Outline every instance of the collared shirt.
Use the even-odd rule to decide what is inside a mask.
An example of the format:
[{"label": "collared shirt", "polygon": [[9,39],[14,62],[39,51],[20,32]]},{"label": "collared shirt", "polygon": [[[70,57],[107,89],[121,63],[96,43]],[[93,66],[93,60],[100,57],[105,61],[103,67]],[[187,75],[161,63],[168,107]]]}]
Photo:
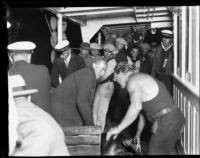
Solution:
[{"label": "collared shirt", "polygon": [[71,58],[71,52],[68,57],[64,60],[65,64],[68,66],[69,63]]},{"label": "collared shirt", "polygon": [[163,45],[163,42],[161,42],[161,45],[163,49],[165,52],[170,49],[173,45],[173,43],[166,47]]}]

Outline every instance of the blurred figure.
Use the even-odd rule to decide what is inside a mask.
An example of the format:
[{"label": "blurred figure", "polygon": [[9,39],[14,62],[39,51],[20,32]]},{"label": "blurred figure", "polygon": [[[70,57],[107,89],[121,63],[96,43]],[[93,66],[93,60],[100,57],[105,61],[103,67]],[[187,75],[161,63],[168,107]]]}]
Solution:
[{"label": "blurred figure", "polygon": [[69,41],[65,40],[63,40],[63,41],[59,43],[55,46],[55,50],[62,53],[60,57],[56,58],[56,60],[55,60],[52,68],[51,75],[52,86],[55,88],[70,74],[76,71],[85,67],[85,63],[83,58],[80,56],[72,52],[70,47],[69,45]]},{"label": "blurred figure", "polygon": [[110,32],[109,28],[104,27],[102,30],[103,35],[104,39],[102,42],[102,43],[106,43],[115,44],[115,38],[116,40],[115,35],[113,36]]},{"label": "blurred figure", "polygon": [[101,56],[100,50],[102,50],[102,48],[99,44],[95,43],[90,43],[90,52],[91,56],[95,62],[95,59],[99,57],[100,56]]},{"label": "blurred figure", "polygon": [[141,50],[139,46],[135,45],[133,45],[130,49],[130,57],[128,57],[128,62],[131,66],[133,63],[135,67],[135,71],[138,72],[140,71],[141,65]]},{"label": "blurred figure", "polygon": [[47,112],[51,114],[52,114],[52,111],[50,107],[50,94],[51,84],[50,75],[48,70],[46,66],[42,65],[39,65],[31,64],[31,60],[32,54],[33,53],[36,46],[33,42],[27,41],[22,41],[18,42],[15,42],[11,44],[9,44],[7,48],[9,51],[9,55],[13,62],[12,66],[9,70],[9,74],[21,74],[24,79],[26,83],[27,88],[31,89],[34,88],[39,90],[39,92],[35,94],[31,97],[31,101],[38,106]]},{"label": "blurred figure", "polygon": [[54,116],[54,118],[58,121],[61,126],[77,126],[90,125],[94,125],[92,111],[92,107],[94,99],[96,87],[96,81],[104,75],[107,65],[105,61],[101,60],[97,60],[97,61],[93,63],[91,67],[87,67],[79,70],[71,74],[63,80],[63,81],[56,89],[52,96],[52,100],[51,104]]},{"label": "blurred figure", "polygon": [[162,30],[162,38],[161,45],[157,47],[157,50],[151,73],[151,75],[155,77],[164,83],[171,95],[173,95],[173,80],[171,75],[173,72],[173,56],[174,52],[173,51],[173,32],[169,30]]},{"label": "blurred figure", "polygon": [[134,44],[132,34],[130,34],[130,33],[126,35],[126,40],[128,44],[128,49],[126,50],[130,51],[130,49]]},{"label": "blurred figure", "polygon": [[86,67],[91,66],[93,62],[93,58],[91,57],[89,53],[90,49],[90,44],[85,42],[83,42],[82,44],[81,42],[80,54],[79,54],[82,58],[83,56],[83,58],[85,62]]},{"label": "blurred figure", "polygon": [[[54,47],[56,46],[57,43],[58,45],[58,34],[56,30],[57,28],[57,18],[55,17],[51,17],[50,20],[50,25],[52,30],[50,40],[51,45],[53,49],[51,53],[51,61],[53,65],[55,59],[60,56],[58,55],[60,54],[56,53],[55,49],[54,51]],[[63,19],[62,24],[62,40],[67,40],[66,32],[67,28],[67,21],[64,21]]]},{"label": "blurred figure", "polygon": [[127,62],[127,55],[126,51],[128,47],[128,45],[127,41],[123,38],[117,38],[116,41],[116,47],[118,51],[118,52],[115,58],[117,62],[118,63],[123,61]]},{"label": "blurred figure", "polygon": [[151,49],[150,45],[147,43],[143,43],[140,45],[141,49],[141,63],[140,72],[146,73],[149,74],[151,73],[151,60],[148,54],[148,53]]},{"label": "blurred figure", "polygon": [[18,116],[18,125],[17,129],[18,133],[18,140],[13,152],[10,156],[70,156],[66,145],[65,144],[65,139],[64,134],[61,128],[55,120],[47,113],[38,107],[30,101],[31,95],[39,91],[35,89],[25,89],[26,85],[24,80],[21,75],[14,75],[8,77],[8,82],[11,87],[13,91],[13,95],[16,108]]},{"label": "blurred figure", "polygon": [[148,55],[150,56],[152,65],[153,65],[153,62],[154,58],[156,55],[158,44],[155,40],[153,43],[152,41],[150,45],[151,47],[151,51],[149,51]]}]

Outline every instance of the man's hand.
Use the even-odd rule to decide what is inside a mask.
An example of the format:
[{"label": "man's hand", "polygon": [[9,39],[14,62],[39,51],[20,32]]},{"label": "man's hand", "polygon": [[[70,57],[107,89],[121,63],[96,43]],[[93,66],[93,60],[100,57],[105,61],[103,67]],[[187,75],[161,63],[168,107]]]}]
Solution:
[{"label": "man's hand", "polygon": [[115,128],[111,128],[107,133],[106,137],[106,141],[108,141],[112,135],[116,135],[112,138],[115,139],[116,139],[118,135],[120,132],[119,128],[117,127],[113,127]]},{"label": "man's hand", "polygon": [[138,149],[141,153],[141,146],[140,141],[141,143],[140,138],[140,136],[135,136],[133,140],[136,145],[136,152]]}]

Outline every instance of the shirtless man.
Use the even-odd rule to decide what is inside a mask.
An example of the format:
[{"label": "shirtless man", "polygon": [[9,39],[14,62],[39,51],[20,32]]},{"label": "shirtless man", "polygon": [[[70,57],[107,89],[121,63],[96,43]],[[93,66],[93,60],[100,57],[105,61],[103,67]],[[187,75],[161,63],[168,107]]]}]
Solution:
[{"label": "shirtless man", "polygon": [[126,63],[120,63],[117,67],[115,71],[115,75],[114,80],[120,84],[124,88],[126,87],[129,93],[131,102],[129,108],[126,113],[120,124],[116,127],[110,129],[107,133],[106,140],[109,140],[112,135],[115,135],[115,137],[125,129],[132,123],[135,121],[140,111],[143,109],[151,123],[153,123],[152,128],[152,133],[149,145],[149,154],[172,154],[174,151],[175,144],[180,135],[181,130],[183,129],[184,121],[184,117],[182,113],[174,103],[172,98],[163,83],[151,77],[150,75],[141,73],[134,73],[134,68]]}]

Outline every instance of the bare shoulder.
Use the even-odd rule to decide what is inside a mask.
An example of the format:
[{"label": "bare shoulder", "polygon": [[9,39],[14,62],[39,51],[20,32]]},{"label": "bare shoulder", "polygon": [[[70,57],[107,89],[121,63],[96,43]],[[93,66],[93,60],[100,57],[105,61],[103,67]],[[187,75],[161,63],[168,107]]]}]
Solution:
[{"label": "bare shoulder", "polygon": [[142,88],[146,86],[144,85],[151,83],[151,82],[153,79],[150,75],[143,73],[136,73],[132,74],[129,78],[127,85],[127,89],[130,90],[136,89],[140,88],[138,89],[144,89]]}]

